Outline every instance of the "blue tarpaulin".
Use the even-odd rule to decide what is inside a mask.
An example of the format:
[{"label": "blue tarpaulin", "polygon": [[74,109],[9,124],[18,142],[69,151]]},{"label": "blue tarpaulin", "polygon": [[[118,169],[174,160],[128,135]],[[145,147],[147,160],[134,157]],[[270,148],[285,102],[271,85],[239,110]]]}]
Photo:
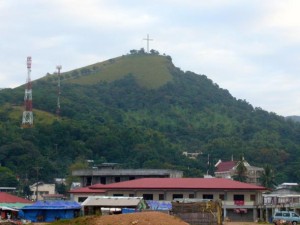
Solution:
[{"label": "blue tarpaulin", "polygon": [[21,209],[25,218],[23,219],[30,220],[33,222],[52,222],[59,219],[71,219],[77,216],[82,206],[78,203],[73,201],[65,201],[61,200],[57,201],[52,200],[54,201],[39,201],[31,205],[22,207]]},{"label": "blue tarpaulin", "polygon": [[170,201],[160,201],[148,200],[146,201],[147,205],[151,208],[150,209],[159,211],[162,210],[170,210],[172,209],[172,205]]}]

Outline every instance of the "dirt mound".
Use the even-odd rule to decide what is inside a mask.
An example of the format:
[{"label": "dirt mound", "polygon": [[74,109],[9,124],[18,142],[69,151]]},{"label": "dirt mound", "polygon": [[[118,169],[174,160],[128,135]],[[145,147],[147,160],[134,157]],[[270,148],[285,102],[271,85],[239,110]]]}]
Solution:
[{"label": "dirt mound", "polygon": [[96,219],[94,224],[101,225],[188,225],[188,223],[182,221],[180,218],[169,215],[164,213],[156,212],[140,212],[142,213],[137,213],[125,214],[115,215],[103,216]]},{"label": "dirt mound", "polygon": [[2,221],[1,220],[0,225],[17,225],[17,223],[10,221]]}]

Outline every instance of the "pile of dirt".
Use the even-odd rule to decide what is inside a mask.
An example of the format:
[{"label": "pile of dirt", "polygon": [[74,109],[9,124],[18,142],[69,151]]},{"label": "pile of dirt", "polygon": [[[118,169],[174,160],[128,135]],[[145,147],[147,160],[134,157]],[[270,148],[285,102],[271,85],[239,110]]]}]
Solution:
[{"label": "pile of dirt", "polygon": [[[18,223],[11,221],[2,221],[1,220],[0,225],[17,225]],[[20,223],[19,222],[19,224],[20,224]]]},{"label": "pile of dirt", "polygon": [[101,225],[187,225],[189,224],[185,222],[180,219],[180,218],[169,215],[164,213],[158,212],[140,212],[142,213],[137,213],[125,214],[115,215],[103,216],[96,219],[94,224]]}]

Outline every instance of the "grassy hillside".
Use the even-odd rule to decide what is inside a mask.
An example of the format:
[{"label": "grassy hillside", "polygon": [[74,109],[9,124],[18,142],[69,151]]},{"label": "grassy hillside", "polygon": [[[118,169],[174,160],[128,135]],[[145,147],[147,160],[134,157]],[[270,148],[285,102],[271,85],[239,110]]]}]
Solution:
[{"label": "grassy hillside", "polygon": [[[170,73],[169,69],[171,65],[171,61],[167,57],[154,55],[149,55],[145,54],[141,55],[137,54],[135,55],[129,55],[116,58],[108,60],[104,62],[95,64],[73,71],[68,72],[63,74],[63,77],[67,79],[66,83],[67,82],[83,85],[92,85],[101,82],[111,82],[120,79],[126,75],[133,75],[136,79],[138,84],[146,88],[157,88],[163,85],[172,80],[172,76]],[[69,79],[71,78],[77,78],[75,79]]]}]

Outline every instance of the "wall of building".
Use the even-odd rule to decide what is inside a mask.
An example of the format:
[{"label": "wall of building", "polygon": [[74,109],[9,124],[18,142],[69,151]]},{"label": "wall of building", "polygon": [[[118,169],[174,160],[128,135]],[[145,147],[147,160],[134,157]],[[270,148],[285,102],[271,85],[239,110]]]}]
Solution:
[{"label": "wall of building", "polygon": [[35,200],[36,200],[36,193],[38,190],[38,200],[42,200],[42,196],[45,194],[55,194],[55,184],[39,184],[38,187],[35,185],[34,186],[30,186],[30,190],[33,192],[32,199]]}]

